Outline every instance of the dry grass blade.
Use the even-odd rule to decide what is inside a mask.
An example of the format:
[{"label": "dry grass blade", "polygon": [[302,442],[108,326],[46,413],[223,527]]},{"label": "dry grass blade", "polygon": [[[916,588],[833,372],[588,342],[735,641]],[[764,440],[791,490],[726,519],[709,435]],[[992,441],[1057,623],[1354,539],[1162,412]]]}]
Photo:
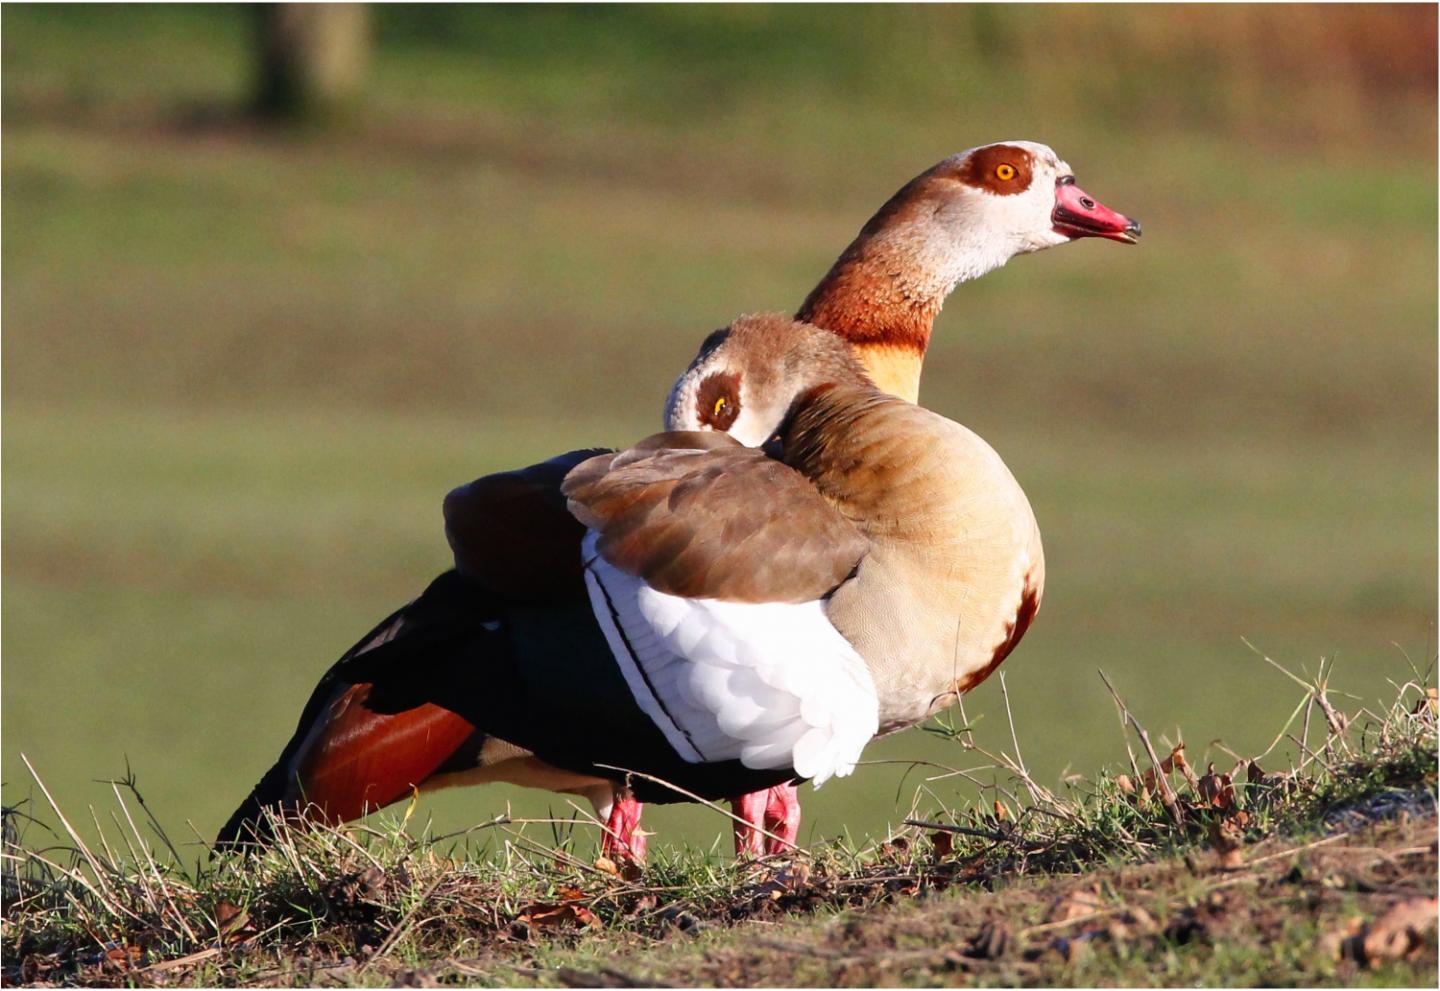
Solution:
[{"label": "dry grass blade", "polygon": [[[806,959],[863,970],[847,979],[883,982],[886,974],[865,968],[915,968],[986,973],[999,980],[1057,982],[1040,951],[1072,965],[1076,951],[1100,953],[1107,939],[1157,938],[1177,924],[1202,925],[1218,894],[1272,882],[1320,857],[1339,865],[1303,882],[1317,888],[1331,875],[1359,878],[1364,890],[1393,900],[1427,895],[1416,879],[1434,863],[1436,713],[1430,705],[1413,705],[1414,687],[1378,715],[1379,734],[1351,717],[1350,758],[1338,743],[1285,772],[1268,773],[1237,755],[1234,771],[1188,769],[1179,742],[1162,761],[1144,729],[1107,680],[1129,744],[1136,737],[1152,761],[1150,793],[1163,800],[1159,782],[1174,771],[1170,793],[1188,828],[1177,829],[1171,809],[1146,799],[1144,784],[1103,773],[1066,779],[1064,801],[1038,785],[1026,794],[1030,773],[1018,754],[989,754],[963,729],[950,734],[963,749],[986,755],[1012,779],[987,784],[970,804],[948,809],[931,782],[919,785],[904,826],[929,833],[931,843],[916,843],[903,834],[882,842],[817,844],[793,872],[767,875],[767,863],[728,862],[698,851],[656,857],[646,871],[649,884],[628,883],[571,852],[570,842],[591,817],[497,820],[480,826],[501,842],[477,860],[440,854],[428,829],[412,837],[401,822],[299,828],[276,820],[274,844],[248,857],[221,857],[190,879],[142,836],[123,790],[113,786],[122,843],[64,847],[73,863],[27,849],[7,833],[4,865],[34,871],[37,882],[4,904],[5,983],[22,983],[17,950],[34,982],[94,984],[149,974],[167,983],[393,983],[492,973],[512,951],[546,964],[515,972],[540,981],[625,983],[628,967],[597,968],[594,955],[682,932],[774,921],[778,915],[848,907],[863,928],[887,924],[875,906],[953,887],[971,899],[992,886],[1001,900],[1027,887],[992,881],[1023,876],[1049,886],[1046,901],[1065,907],[1037,925],[934,949],[872,951],[827,937],[801,939]],[[1354,957],[1412,967],[1417,942],[1431,938],[1410,925],[1376,923]],[[1187,879],[1152,907],[1170,926],[1125,903],[1124,889],[1095,879],[1123,869]],[[1217,832],[1232,855],[1222,876],[1211,858],[1192,856],[1216,843]],[[1290,826],[1334,832],[1298,845],[1277,839]],[[1376,822],[1402,823],[1388,844],[1375,839]],[[525,832],[547,826],[555,841],[548,845]],[[584,945],[591,956],[570,962],[567,947]],[[1072,897],[1082,888],[1095,896],[1087,904]],[[922,801],[940,808],[921,814]]]},{"label": "dry grass blade", "polygon": [[[1325,669],[1326,659],[1322,657],[1316,677],[1309,681],[1298,676],[1254,646],[1251,642],[1242,637],[1242,642],[1266,662],[1298,685],[1306,689],[1313,701],[1321,710],[1330,729],[1331,737],[1348,751],[1348,745],[1345,740],[1346,732],[1349,726],[1349,719],[1335,708],[1328,698],[1328,676]],[[1333,673],[1333,660],[1330,667]]]},{"label": "dry grass blade", "polygon": [[107,871],[86,845],[64,814],[26,755],[22,753],[20,757],[70,839],[89,865],[93,873],[94,884],[85,885],[112,915],[125,914],[138,921],[138,917],[118,902],[114,893],[106,882]]},{"label": "dry grass blade", "polygon": [[[124,814],[135,840],[135,844],[143,855],[145,863],[154,879],[156,888],[166,901],[170,916],[193,943],[198,938],[175,904],[165,880],[148,847],[135,824],[117,783],[111,782],[117,803]],[[137,871],[137,876],[145,879],[145,870]],[[131,846],[127,837],[127,846]]]},{"label": "dry grass blade", "polygon": [[443,873],[436,878],[384,940],[374,953],[359,969],[359,973],[363,973],[372,967],[379,959],[383,958],[398,941],[411,929],[420,911],[428,902],[446,879]]},{"label": "dry grass blade", "polygon": [[1162,762],[1157,756],[1146,730],[1140,724],[1118,693],[1104,672],[1100,670],[1099,675],[1122,713],[1124,718],[1135,732],[1150,759],[1155,772],[1155,780],[1163,804],[1177,828],[1184,829],[1184,820],[1176,801],[1176,797],[1161,766]]}]

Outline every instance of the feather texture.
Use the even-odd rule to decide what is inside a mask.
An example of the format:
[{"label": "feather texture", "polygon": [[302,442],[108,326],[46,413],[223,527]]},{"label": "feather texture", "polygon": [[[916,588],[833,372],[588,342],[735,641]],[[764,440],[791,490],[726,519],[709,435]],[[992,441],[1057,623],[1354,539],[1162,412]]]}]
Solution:
[{"label": "feather texture", "polygon": [[598,535],[592,531],[583,542],[586,582],[595,615],[638,705],[653,721],[679,755],[692,764],[737,759],[752,769],[793,768],[798,777],[813,778],[817,786],[832,776],[848,775],[879,725],[875,685],[863,660],[826,619],[822,601],[787,603],[748,603],[686,598],[662,592],[605,561],[597,551]]},{"label": "feather texture", "polygon": [[561,486],[571,511],[580,522],[600,533],[599,551],[607,562],[646,581],[653,588],[677,596],[757,603],[805,603],[826,595],[853,573],[868,547],[864,537],[798,472],[758,450],[743,447],[723,433],[674,432],[652,436],[626,452],[596,456],[575,466]]}]

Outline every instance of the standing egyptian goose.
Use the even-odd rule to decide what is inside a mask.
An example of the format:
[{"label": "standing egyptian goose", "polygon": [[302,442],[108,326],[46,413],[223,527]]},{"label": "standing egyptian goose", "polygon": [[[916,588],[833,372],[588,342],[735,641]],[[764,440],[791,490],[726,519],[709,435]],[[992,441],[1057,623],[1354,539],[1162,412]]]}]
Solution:
[{"label": "standing egyptian goose", "polygon": [[[917,399],[921,368],[935,317],[954,286],[1001,266],[1011,257],[1091,236],[1132,243],[1140,236],[1140,224],[1099,204],[1076,185],[1072,171],[1048,146],[1028,141],[1009,141],[977,147],[942,160],[906,184],[870,219],[801,306],[797,316],[844,338],[871,379],[882,389],[913,402]],[[445,501],[446,527],[459,571],[501,583],[571,581],[581,530],[557,531],[548,555],[526,551],[523,560],[511,561],[494,546],[513,499],[512,488],[528,492],[524,474],[497,484],[493,476],[456,489]],[[686,378],[672,391],[666,410],[666,429],[724,430],[751,446],[767,440],[766,425],[752,417],[752,397],[770,388],[772,374],[759,362],[745,379],[729,383]],[[776,838],[763,845],[774,853],[796,839],[801,816],[794,784],[783,783],[761,793],[734,798],[738,818],[765,827]],[[642,810],[633,795],[622,790],[611,796],[613,816],[622,829],[634,832]],[[736,830],[737,851],[760,852],[761,833],[741,827]]]},{"label": "standing egyptian goose", "polygon": [[[1017,140],[976,147],[942,160],[904,185],[865,225],[800,307],[795,318],[829,330],[846,340],[874,383],[884,391],[917,403],[922,366],[935,319],[946,297],[959,283],[981,277],[1016,256],[1091,236],[1134,244],[1142,232],[1139,223],[1097,202],[1076,185],[1072,169],[1047,145]],[[744,392],[758,383],[733,383],[729,405],[719,406],[700,388],[672,393],[666,409],[666,429],[721,429],[754,446],[768,438],[745,414]],[[737,816],[793,843],[801,816],[795,786],[780,784],[763,795],[747,795],[733,799]],[[742,828],[737,833],[737,848],[759,853],[760,833]],[[764,847],[777,853],[785,843],[771,840]],[[639,809],[632,807],[628,814],[638,822]]]},{"label": "standing egyptian goose", "polygon": [[744,446],[724,432],[669,432],[618,453],[575,452],[529,470],[492,477],[498,513],[489,560],[503,569],[526,558],[526,547],[546,556],[579,527],[581,552],[565,567],[550,562],[509,590],[452,570],[360,641],[322,678],[281,758],[219,834],[222,845],[242,840],[263,809],[311,805],[315,817],[347,819],[425,788],[499,780],[585,794],[607,817],[621,847],[634,840],[611,798],[626,769],[638,801],[684,801],[655,777],[707,799],[756,792],[797,777],[821,780],[848,773],[873,735],[911,725],[951,702],[1012,650],[1040,596],[1044,566],[1034,519],[1019,487],[993,450],[962,426],[873,388],[843,340],[781,317],[745,318],[710,339],[680,382],[730,402],[729,384],[769,377],[770,388],[749,392],[750,414],[777,440],[769,451]]}]

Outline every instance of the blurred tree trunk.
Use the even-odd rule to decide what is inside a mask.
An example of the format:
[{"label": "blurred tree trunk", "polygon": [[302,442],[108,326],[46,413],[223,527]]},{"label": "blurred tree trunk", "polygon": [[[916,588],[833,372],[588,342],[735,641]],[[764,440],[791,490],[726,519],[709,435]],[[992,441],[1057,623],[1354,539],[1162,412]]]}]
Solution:
[{"label": "blurred tree trunk", "polygon": [[264,116],[292,120],[319,120],[356,102],[371,50],[367,9],[360,3],[267,3],[258,5],[259,31],[259,53],[256,107]]}]

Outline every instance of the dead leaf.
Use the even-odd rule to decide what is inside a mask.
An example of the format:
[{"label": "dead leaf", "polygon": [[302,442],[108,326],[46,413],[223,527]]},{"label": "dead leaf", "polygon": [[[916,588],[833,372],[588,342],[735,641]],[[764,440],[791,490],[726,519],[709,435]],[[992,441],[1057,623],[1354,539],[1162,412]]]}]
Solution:
[{"label": "dead leaf", "polygon": [[226,942],[241,942],[254,932],[254,927],[250,925],[248,911],[223,898],[216,906],[215,915],[219,937]]},{"label": "dead leaf", "polygon": [[1293,780],[1287,772],[1266,772],[1253,760],[1247,764],[1247,780],[1249,784],[1286,790],[1293,784]]},{"label": "dead leaf", "polygon": [[128,944],[124,944],[108,949],[104,955],[104,963],[108,966],[121,970],[127,970],[139,964],[142,952],[139,947]]},{"label": "dead leaf", "polygon": [[1124,774],[1119,774],[1114,779],[1115,783],[1121,792],[1128,795],[1135,795],[1137,792],[1136,786],[1129,776]]},{"label": "dead leaf", "polygon": [[1212,762],[1205,775],[1199,778],[1196,791],[1202,801],[1212,808],[1229,813],[1237,808],[1235,792],[1231,776],[1227,774],[1217,774]]},{"label": "dead leaf", "polygon": [[930,833],[930,837],[935,858],[939,860],[949,857],[953,851],[953,834],[946,831],[937,830]]},{"label": "dead leaf", "polygon": [[1126,940],[1138,937],[1152,935],[1160,931],[1160,927],[1152,915],[1142,907],[1134,906],[1113,918],[1105,928],[1106,934],[1114,941]]},{"label": "dead leaf", "polygon": [[592,911],[572,900],[556,904],[535,903],[522,910],[516,921],[530,927],[551,928],[573,926],[582,928],[599,925],[599,919]]},{"label": "dead leaf", "polygon": [[792,892],[798,892],[804,890],[808,885],[811,873],[810,865],[803,863],[793,863],[782,869],[775,879],[788,890]]},{"label": "dead leaf", "polygon": [[1002,822],[1011,820],[1012,816],[1008,808],[1002,801],[997,798],[993,801],[994,810],[994,814],[997,821]]},{"label": "dead leaf", "polygon": [[222,933],[228,929],[232,928],[237,917],[245,914],[243,909],[229,901],[223,899],[217,904],[215,915],[218,928]]},{"label": "dead leaf", "polygon": [[883,843],[880,848],[880,853],[886,858],[897,861],[905,859],[909,852],[910,847],[909,840],[903,836],[899,836]]},{"label": "dead leaf", "polygon": [[597,870],[616,877],[620,877],[621,873],[619,868],[614,861],[609,858],[602,855],[596,858],[593,865]]},{"label": "dead leaf", "polygon": [[1427,951],[1426,933],[1436,928],[1437,915],[1440,911],[1440,901],[1433,897],[1419,897],[1397,902],[1356,936],[1362,953],[1360,959],[1369,967],[1383,960],[1394,959],[1416,959]]},{"label": "dead leaf", "polygon": [[1184,757],[1185,744],[1182,742],[1174,747],[1169,757],[1162,761],[1162,768],[1167,774],[1178,770],[1186,780],[1192,790],[1198,788],[1198,781],[1192,769]]},{"label": "dead leaf", "polygon": [[658,904],[658,896],[652,893],[639,896],[626,914],[632,916],[637,916],[654,910]]}]

